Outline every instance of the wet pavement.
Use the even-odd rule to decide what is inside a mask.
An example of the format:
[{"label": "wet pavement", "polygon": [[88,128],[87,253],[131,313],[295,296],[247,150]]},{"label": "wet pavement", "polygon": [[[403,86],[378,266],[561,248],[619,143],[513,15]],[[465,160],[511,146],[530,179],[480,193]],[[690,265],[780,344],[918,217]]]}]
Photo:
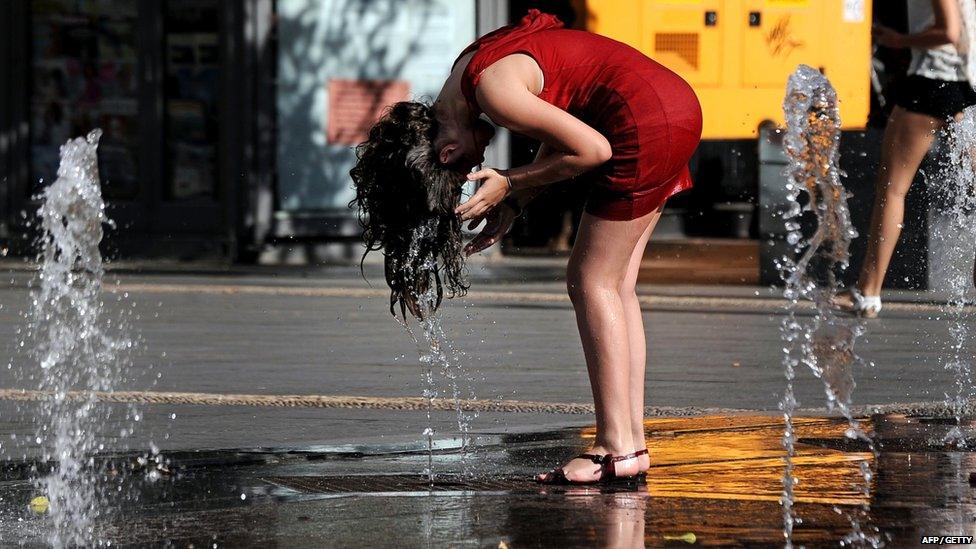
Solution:
[{"label": "wet pavement", "polygon": [[[273,448],[165,453],[156,464],[137,461],[135,456],[102,456],[116,472],[102,482],[113,488],[97,525],[98,538],[118,546],[171,545],[181,547],[353,546],[370,547],[631,547],[654,546],[781,546],[782,420],[776,415],[753,414],[649,419],[646,430],[653,465],[645,481],[605,486],[545,487],[531,482],[530,477],[585,448],[594,434],[591,427],[531,433],[478,432],[474,451],[464,454],[455,439],[439,439],[432,457],[435,479],[432,485],[422,473],[428,465],[428,454],[416,443]],[[867,533],[877,528],[890,547],[916,546],[923,535],[972,535],[976,506],[968,474],[976,469],[974,454],[942,443],[951,421],[880,414],[864,419],[864,429],[874,432],[879,455],[844,437],[844,421],[810,416],[796,419],[798,438],[796,511],[803,522],[796,527],[794,541],[807,547],[834,546],[851,531],[854,518]],[[8,461],[0,487],[0,544],[43,545],[46,518],[29,510],[26,503],[37,493],[26,478],[28,466]],[[870,498],[863,496],[859,466],[866,461],[874,474]]]},{"label": "wet pavement", "polygon": [[[780,319],[783,305],[772,288],[641,288],[649,339],[648,436],[653,466],[646,482],[614,487],[540,487],[528,479],[584,449],[592,435],[589,390],[571,308],[561,285],[543,273],[520,286],[482,280],[467,298],[444,309],[445,321],[471,364],[477,399],[502,407],[484,409],[475,422],[477,449],[463,460],[456,441],[440,438],[434,456],[435,484],[426,482],[427,453],[416,440],[428,423],[424,410],[409,407],[422,392],[415,350],[403,330],[389,318],[381,282],[344,278],[141,276],[110,283],[110,308],[125,309],[141,344],[121,389],[132,392],[135,400],[104,402],[120,419],[133,403],[142,413],[133,433],[120,437],[125,421],[104,424],[106,448],[162,449],[164,470],[138,463],[138,454],[99,457],[115,466],[101,484],[112,489],[98,523],[98,537],[117,546],[236,547],[396,546],[401,547],[662,546],[716,545],[781,546],[782,420],[774,411],[782,390]],[[835,547],[858,517],[865,532],[877,527],[892,547],[917,546],[921,535],[968,535],[975,528],[969,470],[976,470],[973,455],[939,442],[950,426],[939,418],[888,415],[866,418],[865,427],[878,433],[878,456],[843,438],[842,423],[812,416],[799,420],[797,544]],[[887,302],[884,317],[871,323],[858,351],[874,364],[857,372],[859,413],[900,410],[923,416],[945,411],[941,401],[952,377],[943,367],[948,331],[941,305],[909,298]],[[16,346],[30,294],[24,278],[11,277],[11,286],[0,290],[0,333],[8,343],[8,368],[0,373],[0,440],[0,545],[45,546],[47,518],[33,514],[26,504],[37,492],[29,481],[31,463],[16,460],[35,456],[36,402],[17,398],[8,392],[31,387],[30,380],[12,373],[33,366]],[[796,389],[805,407],[823,405],[823,385],[812,376],[801,376]],[[454,411],[435,411],[430,424],[438,434],[456,430]],[[869,463],[875,476],[870,499],[859,490],[861,463]],[[317,407],[316,401],[335,400],[335,407]]]},{"label": "wet pavement", "polygon": [[[147,398],[168,392],[202,393],[216,400],[230,393],[261,396],[316,396],[416,400],[424,391],[416,349],[406,332],[390,318],[384,281],[346,278],[167,276],[128,276],[108,282],[110,311],[124,310],[139,344],[126,377],[115,388],[144,393]],[[701,288],[659,286],[641,288],[648,340],[647,404],[655,409],[775,410],[783,392],[780,324],[784,305],[770,288]],[[464,351],[476,398],[575,405],[592,405],[591,394],[572,309],[562,283],[532,282],[517,285],[479,281],[467,298],[445,305],[443,319],[456,346]],[[423,411],[297,407],[155,403],[143,405],[143,418],[131,447],[147,449],[149,440],[168,450],[231,448],[268,444],[335,443],[374,437],[416,436],[426,427]],[[904,301],[901,295],[887,304],[883,317],[868,323],[868,334],[858,342],[859,354],[874,364],[857,372],[856,404],[870,406],[942,401],[954,381],[943,365],[950,340],[947,323],[937,304]],[[19,346],[24,322],[21,312],[31,301],[25,273],[0,290],[0,340],[7,342],[0,356],[0,391],[37,388],[28,376],[37,367]],[[475,427],[543,428],[572,421],[592,421],[592,416],[560,413],[486,413]],[[30,403],[0,401],[0,442],[34,432]],[[801,375],[796,392],[804,407],[823,406],[823,386],[814,376]],[[451,412],[444,412],[442,426],[451,424]]]}]

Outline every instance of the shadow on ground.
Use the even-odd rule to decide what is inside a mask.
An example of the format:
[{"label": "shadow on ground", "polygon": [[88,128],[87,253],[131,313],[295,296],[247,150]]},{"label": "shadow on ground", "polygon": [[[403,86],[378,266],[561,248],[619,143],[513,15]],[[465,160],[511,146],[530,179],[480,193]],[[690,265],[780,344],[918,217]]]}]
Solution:
[{"label": "shadow on ground", "polygon": [[[530,481],[531,474],[547,469],[586,447],[594,430],[576,429],[530,434],[479,434],[472,451],[462,452],[456,440],[441,440],[432,456],[415,445],[266,448],[167,454],[158,466],[130,456],[106,456],[129,488],[110,498],[97,528],[97,538],[116,546],[174,545],[183,547],[320,546],[636,547],[651,546],[779,546],[783,543],[780,497],[782,469],[781,420],[774,416],[745,415],[655,419],[647,421],[647,440],[653,463],[646,481],[587,487],[543,487]],[[798,437],[796,510],[802,521],[796,528],[793,542],[811,547],[834,546],[857,526],[864,532],[879,532],[890,546],[917,545],[922,535],[958,535],[967,533],[973,525],[974,501],[968,473],[976,468],[974,454],[941,443],[950,423],[935,419],[882,415],[864,419],[864,428],[875,432],[878,455],[843,437],[845,422],[830,418],[797,418]],[[30,468],[39,464],[7,462],[0,492],[2,544],[42,544],[48,517],[31,513],[26,503],[37,493],[28,479]],[[869,497],[863,493],[860,465],[866,462],[874,475]],[[429,459],[436,473],[433,484],[423,474]]]}]

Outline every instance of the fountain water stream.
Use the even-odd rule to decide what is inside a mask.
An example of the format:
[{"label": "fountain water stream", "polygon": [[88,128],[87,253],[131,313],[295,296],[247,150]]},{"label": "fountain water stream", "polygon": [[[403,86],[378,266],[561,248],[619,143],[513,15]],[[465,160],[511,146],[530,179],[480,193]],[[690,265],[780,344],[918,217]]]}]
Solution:
[{"label": "fountain water stream", "polygon": [[49,499],[51,528],[49,542],[56,547],[97,545],[94,521],[104,510],[101,491],[106,489],[106,472],[99,469],[92,455],[106,448],[107,442],[124,440],[130,433],[130,421],[114,422],[122,429],[109,435],[108,429],[112,422],[112,408],[97,405],[94,391],[112,391],[121,380],[132,341],[121,335],[121,327],[106,314],[102,296],[103,265],[99,247],[103,234],[102,225],[108,223],[100,190],[96,152],[101,130],[94,130],[85,137],[71,140],[62,147],[57,179],[44,190],[39,215],[42,231],[39,255],[39,286],[32,298],[27,320],[33,370],[22,377],[38,380],[39,388],[47,394],[34,421],[38,426],[34,442],[40,446],[43,460],[52,464],[52,471],[36,479],[39,490]]},{"label": "fountain water stream", "polygon": [[946,225],[936,227],[934,237],[942,241],[945,256],[942,266],[946,271],[949,293],[947,311],[950,338],[946,356],[945,368],[953,374],[955,394],[946,394],[946,402],[953,415],[956,424],[945,437],[945,441],[959,448],[965,448],[967,437],[961,426],[965,406],[973,396],[972,357],[969,351],[970,338],[966,305],[971,293],[973,276],[972,243],[976,238],[976,140],[976,108],[971,107],[964,112],[963,117],[949,127],[950,143],[950,161],[944,176],[943,199],[948,209],[948,221]]},{"label": "fountain water stream", "polygon": [[[793,526],[800,522],[793,507],[796,478],[794,469],[795,439],[793,416],[798,404],[793,390],[797,367],[804,365],[823,383],[828,409],[839,411],[848,421],[847,438],[863,440],[876,453],[872,441],[851,412],[855,368],[865,364],[855,352],[855,342],[865,331],[860,320],[838,318],[830,306],[840,289],[840,275],[848,267],[850,242],[857,234],[850,222],[846,191],[841,183],[841,173],[838,168],[840,127],[836,92],[824,75],[809,66],[801,65],[789,79],[784,105],[787,127],[784,143],[789,160],[786,176],[790,205],[784,216],[788,233],[787,240],[793,247],[795,257],[782,257],[780,268],[785,285],[784,296],[790,304],[781,328],[784,344],[784,369],[787,383],[781,405],[785,421],[783,443],[786,453],[782,500],[786,547],[792,547]],[[841,543],[879,547],[877,532],[866,532],[860,522],[868,515],[865,508],[850,517],[852,531]],[[812,235],[806,238],[800,222],[805,210],[815,214],[817,223]],[[870,494],[872,473],[868,462],[861,462],[862,492]],[[811,299],[816,307],[811,319],[798,314],[800,299]],[[799,200],[804,192],[809,200],[805,209]]]},{"label": "fountain water stream", "polygon": [[[427,289],[422,295],[413,296],[421,316],[420,322],[422,342],[404,321],[403,326],[417,345],[422,367],[423,395],[427,402],[426,418],[427,424],[423,432],[428,448],[428,462],[425,474],[432,485],[435,479],[433,466],[434,432],[431,413],[431,403],[439,394],[437,376],[438,372],[447,383],[455,408],[458,434],[460,445],[461,472],[465,475],[470,473],[468,460],[470,423],[476,417],[476,413],[463,410],[462,399],[475,399],[473,380],[469,370],[464,365],[464,354],[454,346],[444,329],[440,316],[435,312],[438,298],[436,285],[432,282],[426,285]],[[424,241],[432,239],[436,236],[441,220],[433,216],[421,224],[412,234],[408,257],[400,268],[420,270],[433,276],[436,258],[432,257],[421,258]]]}]

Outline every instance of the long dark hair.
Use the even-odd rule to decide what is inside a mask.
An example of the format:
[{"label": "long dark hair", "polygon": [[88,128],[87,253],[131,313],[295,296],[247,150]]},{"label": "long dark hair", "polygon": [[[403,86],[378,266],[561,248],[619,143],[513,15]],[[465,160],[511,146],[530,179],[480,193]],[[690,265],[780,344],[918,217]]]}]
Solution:
[{"label": "long dark hair", "polygon": [[397,303],[405,319],[407,310],[420,320],[437,310],[441,302],[446,285],[450,297],[464,294],[469,287],[465,278],[460,221],[454,210],[459,203],[464,176],[439,164],[433,143],[437,132],[437,126],[432,107],[423,102],[406,101],[395,103],[369,131],[367,140],[357,146],[357,162],[350,172],[357,194],[348,206],[358,208],[366,249],[362,259],[371,251],[383,249],[385,278],[391,290],[390,311],[395,317]]}]

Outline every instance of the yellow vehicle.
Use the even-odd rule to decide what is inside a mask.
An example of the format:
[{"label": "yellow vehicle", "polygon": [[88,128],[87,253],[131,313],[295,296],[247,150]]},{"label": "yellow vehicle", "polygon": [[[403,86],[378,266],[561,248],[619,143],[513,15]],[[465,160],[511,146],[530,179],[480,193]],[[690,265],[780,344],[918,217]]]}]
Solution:
[{"label": "yellow vehicle", "polygon": [[871,0],[586,0],[586,29],[628,43],[678,73],[694,87],[701,101],[704,115],[703,140],[756,138],[759,125],[765,121],[783,122],[782,103],[787,76],[801,63],[816,67],[826,74],[838,91],[842,121],[845,129],[861,129],[866,125],[870,105],[871,21]]}]

